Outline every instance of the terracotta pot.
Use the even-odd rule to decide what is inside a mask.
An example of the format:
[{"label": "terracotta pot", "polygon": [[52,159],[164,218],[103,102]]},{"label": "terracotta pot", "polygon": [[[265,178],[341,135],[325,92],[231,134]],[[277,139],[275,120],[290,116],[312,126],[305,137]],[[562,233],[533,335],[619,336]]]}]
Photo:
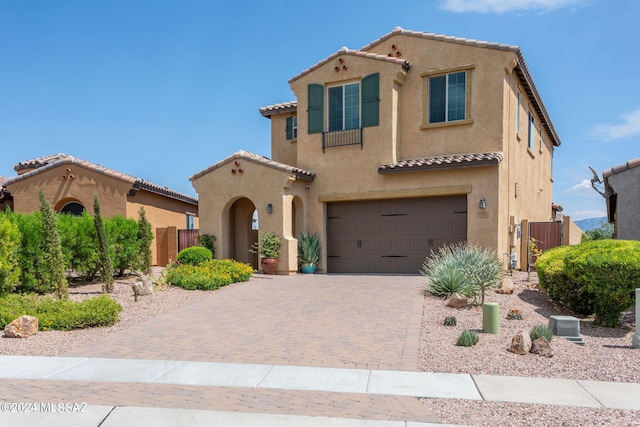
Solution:
[{"label": "terracotta pot", "polygon": [[262,258],[261,261],[261,266],[264,274],[270,275],[274,275],[276,272],[278,262],[277,258]]}]

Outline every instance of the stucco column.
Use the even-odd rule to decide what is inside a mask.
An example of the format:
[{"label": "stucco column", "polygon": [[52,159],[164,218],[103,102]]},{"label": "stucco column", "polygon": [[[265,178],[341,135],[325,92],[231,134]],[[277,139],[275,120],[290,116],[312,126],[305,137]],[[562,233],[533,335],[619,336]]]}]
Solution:
[{"label": "stucco column", "polygon": [[282,230],[282,240],[281,253],[279,258],[278,271],[279,274],[292,275],[297,273],[298,264],[297,261],[297,240],[292,234],[294,217],[293,219],[293,195],[283,195],[281,209],[282,214],[281,218]]}]

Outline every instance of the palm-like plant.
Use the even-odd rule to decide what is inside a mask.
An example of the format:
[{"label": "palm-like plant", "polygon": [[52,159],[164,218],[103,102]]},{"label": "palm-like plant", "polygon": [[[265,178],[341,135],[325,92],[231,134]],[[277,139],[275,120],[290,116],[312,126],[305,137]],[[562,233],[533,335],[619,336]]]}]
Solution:
[{"label": "palm-like plant", "polygon": [[317,264],[319,262],[321,251],[320,237],[317,233],[311,234],[307,232],[302,232],[298,237],[298,256],[301,263]]}]

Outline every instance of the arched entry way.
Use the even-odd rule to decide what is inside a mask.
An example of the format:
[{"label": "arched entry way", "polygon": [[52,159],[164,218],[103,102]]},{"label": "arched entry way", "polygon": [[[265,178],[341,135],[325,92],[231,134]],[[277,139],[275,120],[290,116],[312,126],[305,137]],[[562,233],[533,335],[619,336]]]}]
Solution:
[{"label": "arched entry way", "polygon": [[254,269],[258,269],[258,259],[257,254],[250,253],[251,245],[258,241],[258,231],[256,227],[252,227],[256,210],[255,204],[246,198],[240,198],[233,203],[229,210],[229,254],[231,258],[244,263],[250,264]]},{"label": "arched entry way", "polygon": [[82,204],[76,201],[71,201],[63,204],[63,205],[60,209],[59,207],[59,212],[62,213],[71,214],[77,216],[81,216],[85,210],[86,210]]}]

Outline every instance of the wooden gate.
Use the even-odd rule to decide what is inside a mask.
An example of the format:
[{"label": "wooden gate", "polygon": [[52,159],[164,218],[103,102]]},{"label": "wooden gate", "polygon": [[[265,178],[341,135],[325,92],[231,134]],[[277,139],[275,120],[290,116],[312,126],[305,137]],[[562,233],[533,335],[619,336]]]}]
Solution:
[{"label": "wooden gate", "polygon": [[[557,221],[555,222],[533,222],[529,223],[529,235],[534,241],[537,248],[542,251],[563,245],[563,226],[562,222]],[[536,257],[532,255],[532,263],[535,263]]]},{"label": "wooden gate", "polygon": [[178,230],[178,252],[189,247],[195,246],[199,245],[197,239],[199,235],[199,229],[184,229],[182,230]]}]

